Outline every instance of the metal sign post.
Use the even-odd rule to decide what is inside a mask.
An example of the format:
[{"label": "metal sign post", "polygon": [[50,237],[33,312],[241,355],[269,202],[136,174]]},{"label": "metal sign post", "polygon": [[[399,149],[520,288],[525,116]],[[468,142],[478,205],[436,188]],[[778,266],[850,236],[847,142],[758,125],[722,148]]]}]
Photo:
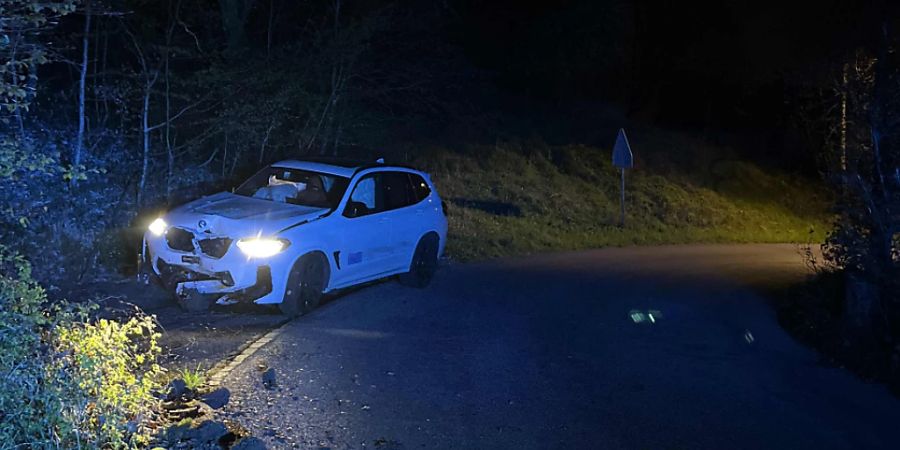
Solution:
[{"label": "metal sign post", "polygon": [[623,227],[625,223],[625,169],[620,167],[621,179],[621,184],[620,191],[621,195],[620,204],[621,208],[620,215],[619,226]]},{"label": "metal sign post", "polygon": [[620,129],[613,150],[612,161],[614,166],[620,169],[621,175],[621,209],[619,225],[624,227],[625,219],[625,168],[633,168],[633,155],[624,129]]}]

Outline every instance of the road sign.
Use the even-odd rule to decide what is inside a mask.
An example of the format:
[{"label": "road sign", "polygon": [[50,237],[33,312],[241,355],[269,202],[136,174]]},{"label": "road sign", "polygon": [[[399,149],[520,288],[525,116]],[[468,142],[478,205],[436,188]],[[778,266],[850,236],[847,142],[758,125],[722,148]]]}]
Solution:
[{"label": "road sign", "polygon": [[613,166],[624,169],[633,167],[633,155],[624,129],[620,129],[613,150]]},{"label": "road sign", "polygon": [[621,208],[619,225],[624,227],[625,219],[625,168],[633,168],[633,155],[624,129],[620,129],[613,150],[612,160],[614,166],[620,169],[621,177]]}]

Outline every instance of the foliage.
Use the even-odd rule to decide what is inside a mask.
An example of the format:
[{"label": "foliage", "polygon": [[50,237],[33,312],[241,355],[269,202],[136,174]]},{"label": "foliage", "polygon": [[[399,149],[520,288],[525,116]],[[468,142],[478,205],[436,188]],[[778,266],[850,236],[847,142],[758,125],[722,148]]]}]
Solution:
[{"label": "foliage", "polygon": [[95,323],[77,322],[67,327],[59,328],[56,349],[63,355],[53,368],[55,373],[66,373],[73,382],[65,394],[69,411],[65,413],[77,429],[88,430],[89,435],[95,436],[94,442],[101,445],[105,443],[117,447],[145,443],[147,435],[141,428],[151,413],[155,401],[152,393],[157,388],[156,379],[159,375],[159,367],[154,363],[159,351],[156,341],[158,337],[153,319],[147,316],[130,319],[123,323],[101,319]]},{"label": "foliage", "polygon": [[49,61],[45,47],[38,37],[55,19],[74,11],[78,0],[0,0],[0,63],[0,119],[8,119],[7,113],[16,113],[21,109],[27,110],[34,91],[34,86],[37,79],[37,67]]},{"label": "foliage", "polygon": [[179,371],[179,378],[185,382],[185,387],[193,391],[199,390],[206,382],[206,374],[201,368],[199,362],[196,369],[185,368]]},{"label": "foliage", "polygon": [[847,299],[849,311],[864,311],[864,317],[848,317],[849,321],[865,323],[865,333],[876,339],[869,344],[893,349],[900,341],[900,245],[900,147],[900,59],[896,52],[900,39],[887,31],[874,50],[859,49],[840,67],[833,100],[844,113],[830,116],[833,132],[823,155],[825,173],[839,194],[834,205],[838,215],[833,232],[829,234],[824,250],[825,257],[832,265],[867,286],[875,286],[866,295]]},{"label": "foliage", "polygon": [[[0,241],[22,253],[29,255],[30,262],[36,266],[35,276],[40,280],[53,279],[57,282],[79,279],[87,270],[93,270],[98,262],[113,261],[119,241],[110,237],[109,228],[126,223],[129,218],[128,212],[122,210],[122,188],[109,182],[109,175],[121,176],[121,166],[112,158],[101,160],[94,156],[84,159],[86,164],[75,168],[61,163],[60,150],[66,147],[66,130],[34,132],[22,137],[0,136],[0,196],[4,201],[0,206]],[[79,180],[79,185],[72,184],[71,180]],[[113,172],[107,171],[106,166],[112,167]]]},{"label": "foliage", "polygon": [[828,219],[825,196],[818,193],[819,187],[804,179],[781,174],[766,174],[754,166],[739,162],[719,163],[705,177],[699,174],[691,178],[670,174],[664,177],[655,173],[657,169],[640,166],[627,174],[627,226],[618,228],[619,204],[619,176],[609,159],[609,151],[580,146],[550,147],[538,141],[486,149],[476,148],[464,155],[434,149],[414,162],[429,169],[443,198],[450,203],[450,223],[449,252],[458,258],[467,259],[526,253],[547,250],[577,249],[614,245],[704,242],[814,242],[823,239]]},{"label": "foliage", "polygon": [[24,258],[0,246],[0,373],[4,378],[0,398],[0,448],[135,448],[146,443],[149,435],[145,425],[154,409],[155,401],[152,395],[160,371],[155,361],[159,351],[154,323],[149,317],[136,317],[124,323],[104,320],[88,321],[91,307],[68,305],[49,305],[43,288],[32,279],[30,266]]},{"label": "foliage", "polygon": [[893,276],[895,259],[894,236],[900,232],[900,217],[896,213],[900,208],[900,147],[895,130],[900,122],[900,61],[891,50],[878,57],[860,50],[843,69],[847,80],[837,87],[838,101],[846,101],[847,116],[833,118],[835,132],[824,156],[825,168],[830,180],[836,184],[840,193],[836,206],[840,216],[834,231],[829,237],[826,255],[835,265],[865,274],[874,280],[885,280]]},{"label": "foliage", "polygon": [[846,368],[866,379],[886,383],[896,394],[900,393],[900,347],[873,345],[870,340],[866,345],[861,345],[848,332],[846,310],[847,277],[844,271],[827,266],[818,268],[817,272],[802,283],[790,286],[776,293],[778,301],[774,303],[781,324],[799,341],[814,348],[820,352],[827,363]]},{"label": "foliage", "polygon": [[14,180],[20,178],[24,172],[36,172],[43,176],[52,175],[59,167],[57,155],[38,152],[33,151],[30,147],[28,141],[24,141],[20,139],[15,139],[10,136],[2,136],[0,139],[0,179],[9,179]]},{"label": "foliage", "polygon": [[900,388],[900,236],[900,90],[900,58],[896,52],[900,41],[886,22],[877,40],[849,51],[835,60],[830,72],[832,87],[811,100],[804,121],[827,129],[819,158],[823,174],[835,193],[833,228],[822,247],[824,263],[812,260],[818,274],[805,284],[790,291],[779,304],[781,318],[786,327],[801,339],[823,352],[826,357],[869,378],[886,382],[896,389]]}]

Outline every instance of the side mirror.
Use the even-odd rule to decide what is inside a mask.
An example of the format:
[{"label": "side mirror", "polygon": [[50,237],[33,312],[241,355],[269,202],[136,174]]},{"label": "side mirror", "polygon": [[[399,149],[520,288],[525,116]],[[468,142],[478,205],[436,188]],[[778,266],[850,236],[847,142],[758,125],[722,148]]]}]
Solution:
[{"label": "side mirror", "polygon": [[359,202],[349,201],[346,206],[342,215],[348,218],[354,218],[359,217],[363,215],[367,212],[367,208],[364,204]]}]

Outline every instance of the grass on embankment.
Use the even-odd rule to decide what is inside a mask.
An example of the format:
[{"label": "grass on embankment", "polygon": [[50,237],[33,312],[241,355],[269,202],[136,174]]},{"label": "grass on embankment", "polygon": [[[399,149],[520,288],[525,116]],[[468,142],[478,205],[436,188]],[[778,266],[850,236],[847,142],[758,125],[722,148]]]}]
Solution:
[{"label": "grass on embankment", "polygon": [[441,195],[449,205],[448,254],[457,259],[467,260],[554,250],[569,250],[613,246],[684,243],[821,242],[827,228],[827,194],[820,184],[778,173],[766,173],[754,165],[731,160],[699,164],[690,177],[677,171],[641,167],[640,163],[626,175],[627,225],[619,228],[619,173],[610,163],[610,151],[580,146],[551,147],[539,146],[532,149],[474,148],[464,153],[433,151],[422,154],[416,164],[429,171]]}]

